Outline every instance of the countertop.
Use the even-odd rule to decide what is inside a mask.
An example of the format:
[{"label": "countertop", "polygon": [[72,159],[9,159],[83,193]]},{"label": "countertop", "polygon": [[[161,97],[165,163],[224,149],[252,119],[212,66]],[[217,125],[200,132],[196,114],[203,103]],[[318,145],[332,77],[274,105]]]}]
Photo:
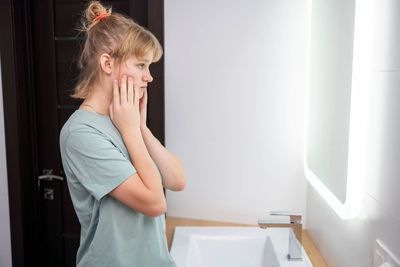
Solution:
[{"label": "countertop", "polygon": [[[223,222],[219,222],[213,221],[192,219],[173,217],[166,216],[166,231],[168,246],[169,250],[170,250],[172,242],[173,233],[176,226],[244,226],[255,227],[255,225],[242,224]],[[302,244],[304,248],[314,267],[326,267],[328,266],[322,257],[319,251],[314,244],[307,231],[303,229],[302,234]]]}]

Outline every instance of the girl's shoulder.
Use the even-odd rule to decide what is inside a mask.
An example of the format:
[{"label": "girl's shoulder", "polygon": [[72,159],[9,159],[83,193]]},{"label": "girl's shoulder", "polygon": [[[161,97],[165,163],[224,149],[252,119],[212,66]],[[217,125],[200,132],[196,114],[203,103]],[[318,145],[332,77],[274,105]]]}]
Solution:
[{"label": "girl's shoulder", "polygon": [[80,109],[74,111],[65,123],[62,128],[60,132],[60,143],[66,140],[66,139],[71,133],[78,134],[82,135],[82,137],[86,136],[90,136],[90,134],[103,134],[106,129],[110,127],[109,117],[98,114],[85,110],[78,110]]},{"label": "girl's shoulder", "polygon": [[122,138],[119,132],[112,122],[110,117],[102,115],[86,110],[77,110],[71,115],[62,128],[60,134],[60,145],[65,144],[67,137],[72,134],[79,137],[82,140],[93,138],[97,138],[101,137],[113,143],[121,143]]}]

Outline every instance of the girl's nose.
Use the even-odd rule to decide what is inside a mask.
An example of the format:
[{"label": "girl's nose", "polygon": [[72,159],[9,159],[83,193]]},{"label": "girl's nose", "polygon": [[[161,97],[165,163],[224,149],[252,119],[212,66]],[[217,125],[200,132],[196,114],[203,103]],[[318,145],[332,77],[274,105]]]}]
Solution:
[{"label": "girl's nose", "polygon": [[145,75],[143,77],[144,81],[147,82],[152,82],[153,78],[150,73],[150,71],[147,71]]}]

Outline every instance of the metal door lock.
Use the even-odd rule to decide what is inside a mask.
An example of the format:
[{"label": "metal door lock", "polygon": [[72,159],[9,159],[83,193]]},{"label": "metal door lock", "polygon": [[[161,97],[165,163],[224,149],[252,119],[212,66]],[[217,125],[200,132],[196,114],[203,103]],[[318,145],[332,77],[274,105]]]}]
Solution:
[{"label": "metal door lock", "polygon": [[44,199],[49,200],[53,200],[54,198],[54,189],[50,188],[44,188]]}]

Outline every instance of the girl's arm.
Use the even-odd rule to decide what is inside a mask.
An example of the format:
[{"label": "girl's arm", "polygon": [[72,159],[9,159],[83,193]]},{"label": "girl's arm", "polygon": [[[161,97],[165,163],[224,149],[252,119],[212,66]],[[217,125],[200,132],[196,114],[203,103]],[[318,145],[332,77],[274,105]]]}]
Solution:
[{"label": "girl's arm", "polygon": [[175,191],[182,191],[186,184],[186,177],[184,171],[183,165],[179,158],[170,152],[161,144],[157,138],[155,138],[148,127],[140,127],[142,136],[148,151],[151,157],[155,162],[159,169],[162,177],[162,183],[164,187],[170,190]]},{"label": "girl's arm", "polygon": [[161,181],[160,176],[149,154],[142,138],[140,131],[138,127],[137,131],[129,131],[122,133],[122,136],[133,163],[137,172],[124,181],[124,182],[110,192],[110,195],[133,209],[151,217],[157,217],[166,212],[166,202]]}]

